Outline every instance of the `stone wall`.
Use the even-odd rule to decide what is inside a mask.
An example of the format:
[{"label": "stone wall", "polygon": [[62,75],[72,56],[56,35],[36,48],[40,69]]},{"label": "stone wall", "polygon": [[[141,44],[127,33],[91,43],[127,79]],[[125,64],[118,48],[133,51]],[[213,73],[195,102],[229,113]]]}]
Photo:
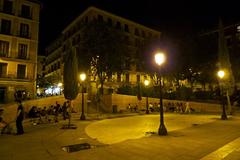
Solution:
[{"label": "stone wall", "polygon": [[[132,96],[116,94],[112,94],[112,106],[115,105],[117,106],[118,111],[122,110],[126,110],[126,109],[129,104],[132,106],[138,105],[138,109],[145,109],[146,107],[146,97],[142,97],[142,99],[143,100],[139,101],[136,96]],[[190,100],[189,104],[191,108],[195,109],[196,112],[216,113],[220,113],[222,110],[221,105],[219,104],[205,103],[195,102],[191,102]],[[164,99],[163,101],[163,105],[166,106],[170,102],[175,104],[178,103],[182,102],[185,106],[186,101],[172,100],[168,100]],[[153,103],[151,104],[157,103],[157,104],[159,103],[159,99],[157,98],[148,98],[148,103]]]},{"label": "stone wall", "polygon": [[[59,96],[54,96],[43,98],[31,100],[23,101],[22,103],[24,107],[25,112],[28,112],[31,108],[32,106],[36,106],[42,108],[45,106],[48,107],[56,104],[56,100],[62,107],[63,104],[66,100],[63,95]],[[17,103],[9,103],[11,104],[7,104],[0,107],[4,109],[3,117],[5,121],[10,122],[14,121],[16,117],[17,111]],[[74,111],[79,112],[80,112],[81,108],[82,100],[82,96],[80,93],[77,98],[74,100],[73,101],[73,107]],[[86,112],[87,110],[87,94],[84,94],[84,106]]]},{"label": "stone wall", "polygon": [[[102,111],[112,113],[113,111],[113,105],[117,106],[117,110],[118,112],[122,110],[122,111],[126,110],[126,109],[129,103],[132,107],[133,106],[137,105],[139,110],[144,109],[146,109],[146,98],[144,97],[143,96],[141,101],[138,100],[136,96],[132,96],[116,94],[111,94],[113,95],[106,95],[102,98],[100,106],[102,107],[100,111]],[[55,96],[44,98],[32,100],[24,101],[23,104],[26,112],[28,112],[32,106],[35,106],[43,108],[45,106],[50,107],[48,106],[55,105],[57,100],[60,105],[61,105],[66,101],[63,95],[61,96]],[[222,109],[220,105],[220,104],[203,103],[195,102],[189,102],[191,108],[192,107],[196,112],[211,113],[221,113]],[[16,103],[10,103],[12,104],[7,104],[1,107],[5,110],[3,115],[4,119],[8,122],[14,121],[16,117],[17,105]],[[97,108],[94,103],[87,103],[87,94],[84,94],[84,106],[86,114],[96,112],[96,108]],[[77,98],[73,101],[73,108],[76,112],[80,112],[81,111],[82,103],[82,96],[80,93]],[[166,107],[169,102],[174,103],[183,102],[181,103],[185,104],[185,101],[171,100],[165,100],[164,98],[163,103]],[[157,98],[150,98],[149,97],[148,102],[153,104],[155,103],[159,103],[159,99]]]}]

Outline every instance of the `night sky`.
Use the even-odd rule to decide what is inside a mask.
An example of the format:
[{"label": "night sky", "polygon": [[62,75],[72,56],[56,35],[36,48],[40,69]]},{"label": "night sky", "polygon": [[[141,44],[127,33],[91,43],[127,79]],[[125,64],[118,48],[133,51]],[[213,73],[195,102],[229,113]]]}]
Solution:
[{"label": "night sky", "polygon": [[240,13],[238,9],[239,6],[236,1],[231,3],[231,1],[224,2],[220,2],[212,0],[201,1],[193,0],[191,4],[187,1],[181,0],[172,1],[174,0],[164,0],[166,1],[158,0],[70,0],[64,1],[42,0],[42,6],[40,18],[40,33],[39,54],[43,55],[44,49],[48,44],[52,42],[71,21],[79,15],[87,8],[90,6],[94,6],[112,13],[125,18],[132,20],[136,22],[158,30],[169,37],[178,38],[184,38],[184,36],[193,35],[198,33],[216,28],[218,24],[218,17],[221,16],[225,25],[240,21]]}]

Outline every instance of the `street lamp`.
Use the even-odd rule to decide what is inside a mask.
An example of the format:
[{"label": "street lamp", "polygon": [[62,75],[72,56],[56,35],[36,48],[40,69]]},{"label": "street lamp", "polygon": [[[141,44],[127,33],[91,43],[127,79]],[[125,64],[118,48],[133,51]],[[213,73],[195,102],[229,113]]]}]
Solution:
[{"label": "street lamp", "polygon": [[227,118],[226,110],[225,105],[224,99],[224,95],[223,91],[224,93],[223,86],[223,79],[225,75],[225,72],[223,70],[219,70],[217,73],[218,77],[219,77],[219,81],[220,95],[222,103],[222,110],[223,108],[221,118],[222,120],[226,120]]},{"label": "street lamp", "polygon": [[[146,114],[149,114],[149,110],[148,97],[148,91],[146,94]],[[145,79],[144,82],[145,88],[146,86],[146,89],[149,84],[149,80]]]},{"label": "street lamp", "polygon": [[[149,111],[148,106],[149,108],[148,101],[148,92],[146,92],[146,108],[147,106],[146,110],[146,114],[149,114]],[[145,79],[144,82],[145,88],[146,86],[146,89],[149,84],[149,80]]]},{"label": "street lamp", "polygon": [[82,111],[81,115],[80,120],[85,120],[86,118],[84,114],[84,86],[83,85],[85,84],[83,84],[86,78],[86,74],[85,73],[81,73],[80,75],[80,79],[82,83]]},{"label": "street lamp", "polygon": [[163,53],[159,52],[161,53],[156,53],[155,56],[155,61],[156,63],[159,67],[159,80],[160,92],[160,96],[159,94],[160,98],[160,124],[158,132],[159,135],[167,135],[167,130],[164,124],[163,106],[162,93],[161,74],[160,69],[162,68],[160,68],[163,63],[164,63],[166,59],[164,53]]},{"label": "street lamp", "polygon": [[61,91],[63,83],[62,85],[61,81],[59,84],[58,82],[58,86],[60,90],[60,94],[61,96]]}]

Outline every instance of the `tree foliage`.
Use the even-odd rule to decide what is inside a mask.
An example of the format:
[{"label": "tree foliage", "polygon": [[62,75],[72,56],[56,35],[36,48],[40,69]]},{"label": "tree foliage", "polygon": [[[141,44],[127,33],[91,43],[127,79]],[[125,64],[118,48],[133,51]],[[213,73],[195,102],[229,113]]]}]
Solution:
[{"label": "tree foliage", "polygon": [[64,60],[64,72],[63,76],[64,80],[64,94],[65,98],[69,100],[73,100],[77,97],[78,93],[78,64],[76,56],[75,48],[73,48],[69,50],[70,51],[66,53]]},{"label": "tree foliage", "polygon": [[102,88],[103,88],[103,84],[106,79],[112,76],[113,73],[118,72],[122,72],[124,68],[124,63],[126,59],[127,47],[123,39],[123,35],[115,28],[111,27],[107,24],[105,22],[101,22],[97,20],[92,20],[94,21],[89,22],[84,29],[81,43],[79,45],[79,49],[85,53],[79,55],[79,61],[85,68],[90,67],[91,62],[93,57],[95,62],[91,64],[96,68],[96,74],[100,82]]}]

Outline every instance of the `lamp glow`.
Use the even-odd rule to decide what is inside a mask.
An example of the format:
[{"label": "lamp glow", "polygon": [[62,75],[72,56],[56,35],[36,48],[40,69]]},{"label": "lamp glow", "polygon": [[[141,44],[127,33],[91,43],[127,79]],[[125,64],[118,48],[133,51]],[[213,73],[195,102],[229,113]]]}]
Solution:
[{"label": "lamp glow", "polygon": [[159,52],[161,53],[156,53],[155,56],[155,61],[159,66],[163,64],[164,63],[166,58],[165,57],[164,53]]},{"label": "lamp glow", "polygon": [[80,75],[80,79],[81,81],[85,81],[86,78],[86,74],[85,73],[81,73]]},{"label": "lamp glow", "polygon": [[144,85],[147,86],[149,85],[149,80],[144,80]]},{"label": "lamp glow", "polygon": [[63,85],[60,81],[60,83],[58,83],[58,87],[61,87]]},{"label": "lamp glow", "polygon": [[225,72],[223,70],[219,70],[217,74],[220,79],[221,79],[225,76]]}]

